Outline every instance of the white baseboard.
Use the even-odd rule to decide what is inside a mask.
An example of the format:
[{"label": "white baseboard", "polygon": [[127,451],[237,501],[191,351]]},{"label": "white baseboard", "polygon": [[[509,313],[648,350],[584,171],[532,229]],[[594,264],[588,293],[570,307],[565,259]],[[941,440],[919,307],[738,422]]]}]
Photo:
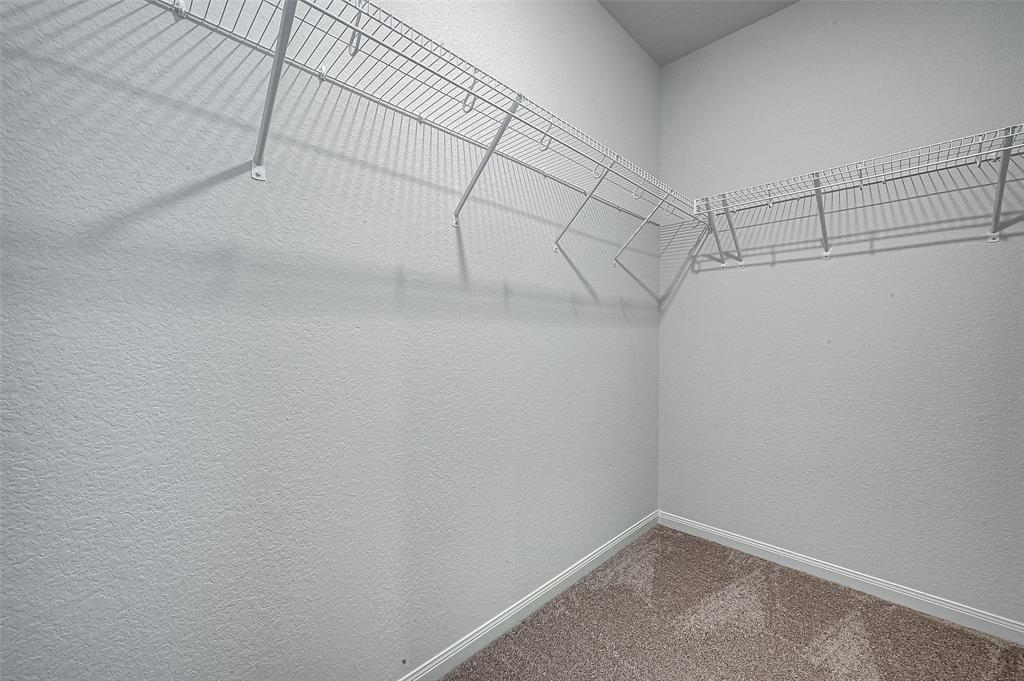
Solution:
[{"label": "white baseboard", "polygon": [[1024,623],[994,614],[820,560],[662,511],[658,514],[660,524],[769,560],[931,615],[1020,644],[1024,644]]},{"label": "white baseboard", "polygon": [[533,612],[586,575],[612,555],[628,544],[645,531],[658,524],[659,512],[653,511],[636,523],[617,535],[535,590],[402,677],[398,681],[436,681],[491,642],[507,632]]}]

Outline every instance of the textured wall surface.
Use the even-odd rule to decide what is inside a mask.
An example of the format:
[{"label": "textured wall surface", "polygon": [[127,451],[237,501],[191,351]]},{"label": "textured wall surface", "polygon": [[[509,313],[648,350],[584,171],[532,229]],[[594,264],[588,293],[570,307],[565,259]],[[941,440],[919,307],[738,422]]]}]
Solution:
[{"label": "textured wall surface", "polygon": [[[461,244],[449,217],[482,152],[286,69],[268,150],[269,183],[250,181],[249,168],[271,60],[143,1],[121,2],[8,2],[3,5],[3,608],[2,677],[13,679],[386,679],[399,677],[653,510],[656,502],[657,319],[651,298],[609,260],[635,224],[604,208],[587,209],[556,255],[550,244],[579,197],[501,161],[492,163],[463,214]],[[648,168],[656,163],[657,68],[596,3],[471,4],[385,3],[394,12]],[[641,277],[656,279],[653,233],[631,255]]]},{"label": "textured wall surface", "polygon": [[[833,259],[823,263],[813,200],[789,203],[737,215],[747,268],[722,272],[714,262],[686,272],[660,326],[660,506],[663,510],[1008,617],[1024,620],[1024,307],[1024,224],[1012,225],[999,245],[985,243],[992,207],[994,164],[827,197]],[[662,176],[676,186],[694,193],[719,192],[1023,121],[1024,3],[799,3],[666,67],[662,73]],[[1024,170],[1017,162],[1005,199],[1008,219],[1024,209]],[[669,269],[682,260],[662,258]]]}]

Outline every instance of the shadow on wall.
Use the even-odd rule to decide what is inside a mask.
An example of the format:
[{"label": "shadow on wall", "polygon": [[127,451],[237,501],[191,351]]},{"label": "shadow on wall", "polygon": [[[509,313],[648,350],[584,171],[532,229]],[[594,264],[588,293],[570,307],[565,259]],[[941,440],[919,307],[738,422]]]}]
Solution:
[{"label": "shadow on wall", "polygon": [[[652,234],[629,249],[630,270],[612,269],[612,257],[635,226],[633,218],[597,204],[587,205],[563,240],[559,254],[552,253],[552,241],[582,199],[576,193],[508,161],[493,158],[464,211],[462,230],[451,229],[451,212],[483,154],[479,149],[294,69],[284,71],[268,147],[268,184],[250,181],[247,156],[254,144],[272,58],[257,49],[173,15],[157,3],[121,3],[99,9],[85,21],[61,21],[71,8],[30,3],[4,8],[4,58],[15,71],[66,75],[53,99],[75,97],[78,128],[104,127],[103,117],[133,116],[149,141],[109,139],[114,154],[145,156],[148,172],[121,189],[121,200],[72,212],[89,218],[61,232],[58,248],[120,253],[120,266],[148,268],[174,254],[190,286],[207,284],[223,302],[225,294],[290,301],[318,309],[335,302],[344,290],[344,305],[385,313],[398,307],[421,315],[440,311],[472,316],[525,315],[548,320],[607,324],[656,323],[657,255]],[[300,215],[310,231],[280,248],[272,229]],[[201,194],[208,212],[182,220],[179,213],[195,211],[190,200]],[[13,247],[30,238],[29,229],[14,229],[7,235]],[[52,47],[63,44],[80,46],[73,58]],[[239,221],[250,226],[247,235],[230,231]],[[161,238],[140,243],[143,234],[160,231]],[[235,150],[218,164],[213,160],[226,149]],[[104,157],[97,166],[120,162]]]},{"label": "shadow on wall", "polygon": [[[587,206],[555,254],[552,241],[580,201],[578,195],[507,162],[490,164],[454,231],[451,214],[483,152],[292,69],[286,69],[268,145],[266,183],[248,178],[271,58],[142,0],[43,3],[27,0],[0,5],[3,111],[2,221],[4,438],[14,446],[4,458],[4,583],[15,635],[2,641],[5,678],[152,678],[162,676],[301,678],[394,679],[476,626],[588,551],[620,511],[609,499],[646,503],[656,492],[656,308],[648,294],[610,262],[637,223],[603,206]],[[657,280],[656,234],[651,229],[629,254],[628,266],[653,290]],[[467,536],[494,542],[483,550]]]},{"label": "shadow on wall", "polygon": [[[992,225],[993,203],[999,164],[988,161],[865,186],[861,189],[839,191],[823,195],[831,258],[836,259],[976,241],[980,247],[998,248],[999,244],[985,244]],[[732,211],[736,237],[745,267],[768,267],[823,259],[819,216],[814,196]],[[661,298],[658,303],[663,314],[670,306],[681,284],[690,275],[740,276],[737,249],[722,214],[715,216],[725,264],[715,241],[702,221],[662,227],[659,236]],[[1002,207],[1001,238],[1007,240],[1024,236],[1024,156],[1012,156]]]}]

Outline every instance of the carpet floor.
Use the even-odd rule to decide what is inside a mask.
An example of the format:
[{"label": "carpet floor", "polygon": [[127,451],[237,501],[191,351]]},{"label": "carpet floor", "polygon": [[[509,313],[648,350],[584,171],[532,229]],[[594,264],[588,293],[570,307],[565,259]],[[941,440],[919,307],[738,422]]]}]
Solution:
[{"label": "carpet floor", "polygon": [[586,577],[450,673],[443,681],[617,681],[621,680],[680,681],[1024,681],[1024,648],[678,531],[659,526],[645,533]]}]

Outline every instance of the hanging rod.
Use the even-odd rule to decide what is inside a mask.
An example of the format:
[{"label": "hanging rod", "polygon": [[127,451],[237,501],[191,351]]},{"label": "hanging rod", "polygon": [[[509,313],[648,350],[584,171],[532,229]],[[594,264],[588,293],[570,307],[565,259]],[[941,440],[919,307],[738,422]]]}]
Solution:
[{"label": "hanging rod", "polygon": [[989,241],[998,241],[1000,230],[1006,226],[1001,223],[1002,198],[1012,156],[1024,156],[1024,124],[1017,123],[1001,128],[819,171],[702,198],[694,203],[694,213],[713,220],[715,214],[724,212],[731,226],[731,213],[756,207],[772,207],[774,203],[814,197],[822,234],[823,257],[830,258],[830,249],[822,195],[832,192],[863,188],[868,185],[913,177],[929,173],[989,162],[999,163],[994,200],[992,224],[987,236]]},{"label": "hanging rod", "polygon": [[[594,201],[641,220],[658,204],[666,214],[691,215],[692,201],[602,143],[366,0],[298,0],[290,31],[281,31],[292,0],[256,0],[234,4],[199,0],[153,1],[185,18],[233,38],[280,62],[482,149],[486,152],[455,213],[456,219],[491,155],[516,163]],[[268,107],[272,110],[278,70],[274,69],[268,89],[264,118],[269,125]],[[606,176],[597,191],[590,190],[595,177]],[[278,50],[279,33],[288,34],[288,41]],[[266,130],[261,130],[258,148],[265,147]],[[253,165],[260,168],[260,180],[267,177],[261,160]]]}]

